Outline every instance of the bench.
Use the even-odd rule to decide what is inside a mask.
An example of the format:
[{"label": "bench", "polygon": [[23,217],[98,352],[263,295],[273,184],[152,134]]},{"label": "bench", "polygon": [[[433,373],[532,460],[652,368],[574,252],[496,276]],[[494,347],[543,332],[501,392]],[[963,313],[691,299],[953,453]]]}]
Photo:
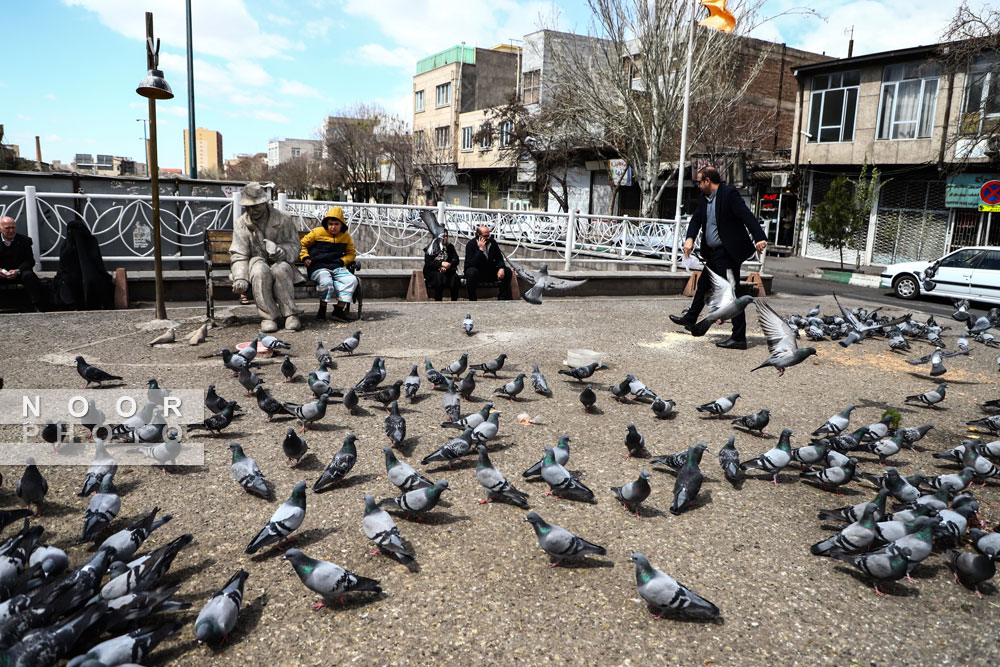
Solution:
[{"label": "bench", "polygon": [[[411,302],[425,302],[429,300],[426,284],[422,269],[414,269],[411,274],[408,288],[405,300]],[[511,296],[512,300],[518,300],[521,298],[519,286],[516,274],[511,277]],[[478,288],[499,288],[499,280],[493,280],[491,281],[481,281]],[[464,289],[466,286],[466,281],[463,275],[460,279],[460,287]]]},{"label": "bench", "polygon": [[[747,294],[756,297],[765,297],[766,293],[762,278],[759,272],[751,271],[745,279],[742,277],[736,288],[737,296]],[[685,287],[682,292],[683,296],[693,297],[697,288],[698,282],[702,273],[702,270],[693,270]]]},{"label": "bench", "polygon": [[[204,241],[205,280],[206,298],[206,316],[208,320],[214,322],[214,287],[232,288],[232,281],[228,274],[231,264],[231,257],[229,253],[233,234],[232,230],[204,230]],[[352,302],[357,305],[357,318],[361,319],[363,308],[363,283],[359,280],[357,288],[354,293]],[[316,297],[315,283],[307,279],[305,283],[298,285],[306,289],[305,298]],[[347,268],[351,273],[356,275],[360,267],[357,261],[353,261]],[[218,277],[213,274],[216,269],[225,269],[227,272],[224,278]],[[295,262],[296,267],[305,268],[301,259]],[[299,231],[299,239],[303,237],[309,232]],[[297,288],[295,297],[299,299],[299,292]]]}]

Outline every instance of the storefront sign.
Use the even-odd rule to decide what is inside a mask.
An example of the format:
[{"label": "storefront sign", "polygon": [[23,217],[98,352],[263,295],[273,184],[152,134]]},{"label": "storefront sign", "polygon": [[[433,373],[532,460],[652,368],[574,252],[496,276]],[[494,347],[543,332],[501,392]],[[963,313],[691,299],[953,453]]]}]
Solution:
[{"label": "storefront sign", "polygon": [[949,176],[946,183],[945,206],[949,208],[966,208],[975,209],[984,203],[980,197],[981,190],[986,183],[996,180],[1000,180],[1000,174],[992,173],[971,174],[967,173]]}]

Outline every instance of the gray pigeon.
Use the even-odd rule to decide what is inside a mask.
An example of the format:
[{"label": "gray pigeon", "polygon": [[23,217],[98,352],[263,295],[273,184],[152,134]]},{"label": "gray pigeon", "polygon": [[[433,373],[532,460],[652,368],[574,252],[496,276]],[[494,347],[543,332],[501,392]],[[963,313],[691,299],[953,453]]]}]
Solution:
[{"label": "gray pigeon", "polygon": [[468,364],[468,354],[464,352],[458,360],[441,369],[442,373],[454,376],[458,376],[462,374],[467,370]]},{"label": "gray pigeon", "polygon": [[993,532],[988,532],[975,528],[969,528],[969,535],[975,548],[978,552],[995,560],[1000,556],[1000,531],[995,527]]},{"label": "gray pigeon", "polygon": [[408,518],[416,517],[418,521],[423,521],[422,516],[431,510],[438,504],[441,495],[449,486],[447,481],[442,480],[427,488],[419,488],[406,492],[399,496],[381,501],[380,505],[391,502],[404,511]]},{"label": "gray pigeon", "polygon": [[495,438],[497,435],[499,427],[498,422],[501,411],[495,411],[490,414],[488,419],[474,428],[472,434],[472,440],[477,443],[484,443]]},{"label": "gray pigeon", "polygon": [[351,357],[359,345],[362,332],[359,330],[354,332],[354,334],[346,339],[333,349],[335,351],[347,352]]},{"label": "gray pigeon", "polygon": [[85,514],[83,530],[77,542],[78,544],[95,540],[117,515],[121,507],[121,498],[112,489],[110,479],[105,479],[98,493],[91,497]]},{"label": "gray pigeon", "polygon": [[359,403],[359,398],[354,388],[349,388],[344,394],[342,401],[345,408],[353,415],[355,409]]},{"label": "gray pigeon", "polygon": [[626,459],[633,457],[642,457],[648,455],[645,449],[645,443],[644,438],[637,430],[634,424],[627,424],[627,432],[624,438],[624,442],[627,450]]},{"label": "gray pigeon", "polygon": [[550,566],[557,566],[565,559],[582,557],[590,554],[606,556],[606,549],[577,536],[558,525],[546,523],[537,513],[532,512],[525,516],[524,521],[531,523],[535,532],[539,547],[549,555],[551,559]]},{"label": "gray pigeon", "polygon": [[552,393],[549,387],[546,379],[539,369],[538,364],[534,364],[530,379],[533,390],[537,393],[547,397],[551,397]]},{"label": "gray pigeon", "polygon": [[302,433],[315,422],[323,419],[326,413],[326,407],[329,401],[329,395],[325,394],[313,402],[302,404],[288,403],[290,402],[283,403],[285,410],[297,418],[302,425]]},{"label": "gray pigeon", "polygon": [[433,486],[433,482],[404,462],[400,461],[396,458],[395,453],[391,447],[384,447],[383,450],[388,480],[403,492],[408,492],[414,490]]},{"label": "gray pigeon", "polygon": [[503,498],[523,509],[528,509],[527,499],[529,495],[516,489],[492,463],[488,455],[488,451],[485,445],[480,444],[477,449],[479,455],[476,472],[477,479],[486,491],[486,498],[480,501],[480,505],[487,503],[498,497]]},{"label": "gray pigeon", "polygon": [[606,366],[597,362],[593,362],[590,364],[569,369],[562,369],[558,370],[559,374],[570,376],[580,382],[585,379],[590,377],[596,370],[606,368]]},{"label": "gray pigeon", "polygon": [[541,470],[541,475],[544,481],[550,486],[550,490],[542,495],[554,495],[558,497],[585,501],[590,502],[594,501],[594,493],[566,470],[562,465],[556,462],[553,448],[545,447],[545,455]]},{"label": "gray pigeon", "polygon": [[222,589],[216,592],[200,611],[195,622],[195,633],[199,644],[206,643],[217,645],[224,643],[229,634],[235,627],[244,596],[244,585],[249,575],[247,571],[240,569],[231,578]]},{"label": "gray pigeon", "polygon": [[433,367],[429,359],[425,359],[425,376],[434,389],[442,390],[446,388],[447,380],[444,375]]},{"label": "gray pigeon", "polygon": [[341,449],[334,456],[323,472],[321,476],[314,484],[313,489],[314,493],[322,493],[331,489],[346,477],[357,461],[356,436],[353,434],[349,434],[344,438]]},{"label": "gray pigeon", "polygon": [[306,509],[306,482],[298,482],[295,486],[289,499],[276,510],[267,524],[254,538],[245,549],[245,554],[253,554],[266,546],[286,540],[290,534],[300,526],[304,518]]},{"label": "gray pigeon", "polygon": [[840,530],[837,534],[813,545],[810,550],[813,555],[829,555],[830,551],[835,549],[845,553],[859,553],[867,549],[872,543],[876,536],[876,523],[873,517],[877,510],[877,506],[873,503],[867,503],[861,518]]},{"label": "gray pigeon", "polygon": [[741,417],[731,422],[733,424],[747,429],[751,434],[755,431],[762,436],[766,435],[763,430],[768,424],[770,420],[770,410],[765,408],[758,412]]},{"label": "gray pigeon", "polygon": [[244,491],[265,499],[269,499],[271,494],[264,476],[255,460],[245,454],[241,444],[234,442],[228,446],[232,452],[231,472],[233,477]]},{"label": "gray pigeon", "polygon": [[936,405],[944,400],[946,393],[947,384],[942,382],[937,388],[921,394],[906,396],[904,403],[916,402],[925,406],[937,409]]},{"label": "gray pigeon", "polygon": [[169,462],[172,466],[177,464],[176,460],[182,450],[182,446],[179,440],[179,431],[176,429],[172,429],[166,433],[163,443],[152,446],[138,447],[134,450],[148,458],[155,460],[159,465],[163,466],[163,473],[167,472],[166,466]]},{"label": "gray pigeon", "polygon": [[838,487],[848,483],[853,480],[855,474],[858,461],[856,458],[849,458],[848,463],[843,466],[833,466],[813,471],[805,471],[800,473],[800,477],[806,478],[821,483],[824,489],[832,488],[836,489]]},{"label": "gray pigeon", "polygon": [[445,428],[451,428],[463,430],[466,428],[474,429],[484,422],[488,419],[493,407],[493,402],[487,401],[480,410],[480,412],[472,413],[454,422],[450,421],[443,422],[441,426]]},{"label": "gray pigeon", "polygon": [[699,467],[702,456],[707,447],[706,443],[698,443],[697,445],[688,449],[687,456],[685,463],[678,472],[673,491],[674,499],[669,509],[672,514],[679,515],[691,508],[700,490],[703,480],[703,475]]},{"label": "gray pigeon", "polygon": [[970,485],[975,476],[975,469],[970,467],[964,467],[960,473],[956,474],[948,474],[925,478],[922,485],[937,489],[945,489],[951,493],[957,493],[962,491]]},{"label": "gray pigeon", "polygon": [[676,405],[675,401],[669,399],[665,400],[659,397],[656,397],[651,404],[652,411],[657,419],[666,419],[672,414]]},{"label": "gray pigeon", "polygon": [[421,383],[421,381],[416,364],[414,364],[409,375],[408,375],[404,381],[404,393],[405,397],[412,400],[416,395]]},{"label": "gray pigeon", "polygon": [[294,428],[288,428],[285,436],[282,442],[282,450],[288,461],[294,461],[293,468],[298,465],[309,449],[308,445],[305,440],[296,433]]},{"label": "gray pigeon", "polygon": [[809,357],[816,354],[816,349],[812,347],[799,348],[796,342],[796,333],[780,315],[767,303],[759,299],[754,302],[758,313],[758,321],[767,343],[770,357],[750,372],[769,366],[777,369],[780,378],[789,367],[799,364]]},{"label": "gray pigeon", "polygon": [[168,514],[159,519],[155,518],[160,508],[154,507],[150,513],[125,528],[110,536],[100,545],[99,549],[114,549],[114,558],[119,561],[126,561],[131,558],[152,532],[173,519],[172,515]]},{"label": "gray pigeon", "polygon": [[462,325],[464,330],[466,334],[472,336],[473,332],[474,323],[470,311],[464,319]]},{"label": "gray pigeon", "polygon": [[845,409],[828,419],[824,425],[815,430],[812,434],[815,437],[827,434],[835,436],[846,430],[849,424],[851,412],[857,407],[853,404],[847,406]]},{"label": "gray pigeon", "polygon": [[778,485],[778,474],[791,462],[791,454],[790,439],[792,432],[788,429],[784,429],[780,434],[778,444],[766,453],[756,458],[740,464],[741,470],[760,469],[772,475],[773,484]]},{"label": "gray pigeon", "polygon": [[907,362],[912,365],[923,365],[929,362],[933,365],[930,372],[930,377],[936,377],[945,374],[947,371],[943,364],[943,356],[941,347],[937,347],[934,353],[915,359],[907,359]]},{"label": "gray pigeon", "polygon": [[978,597],[984,597],[979,589],[979,584],[992,578],[996,572],[995,560],[984,555],[961,552],[954,550],[948,550],[946,554],[950,560],[954,569],[955,580],[962,585],[973,590]]},{"label": "gray pigeon", "polygon": [[507,354],[503,353],[494,358],[483,363],[470,365],[469,368],[483,372],[484,376],[488,373],[493,375],[496,379],[498,371],[502,369],[507,358]]},{"label": "gray pigeon", "polygon": [[251,370],[248,368],[244,368],[239,372],[238,379],[239,383],[245,388],[247,397],[252,397],[257,386],[261,385],[264,381]]},{"label": "gray pigeon", "polygon": [[367,538],[377,546],[370,554],[384,553],[390,555],[404,565],[408,565],[415,560],[412,551],[403,544],[398,528],[390,515],[378,507],[373,497],[368,493],[364,494],[365,507],[362,525],[363,531]]},{"label": "gray pigeon", "polygon": [[877,522],[882,521],[886,515],[885,511],[886,502],[890,492],[886,489],[880,489],[875,499],[868,503],[862,503],[834,509],[826,510],[819,510],[818,517],[820,520],[837,522],[842,523],[852,523],[860,520],[866,507],[870,504],[875,505],[875,511],[873,514],[873,520]]},{"label": "gray pigeon", "polygon": [[290,562],[299,578],[306,587],[321,596],[322,600],[312,605],[313,610],[322,608],[334,599],[342,600],[345,595],[352,592],[372,592],[380,595],[382,591],[378,581],[355,574],[327,561],[310,558],[298,549],[288,549],[283,558]]},{"label": "gray pigeon", "polygon": [[753,299],[750,295],[737,297],[735,292],[736,280],[731,269],[727,269],[725,278],[707,267],[702,276],[704,280],[706,272],[709,279],[709,294],[705,302],[708,312],[701,320],[690,326],[689,330],[693,336],[702,336],[706,334],[712,324],[729,320],[743,312]]},{"label": "gray pigeon", "polygon": [[329,352],[322,341],[318,341],[317,347],[315,351],[315,357],[318,363],[323,364],[326,362],[328,363],[332,361]]},{"label": "gray pigeon", "polygon": [[864,553],[855,555],[837,551],[830,551],[829,556],[854,566],[873,579],[876,594],[880,596],[884,595],[879,587],[890,581],[896,581],[906,575],[910,550],[904,546],[898,546],[893,542],[886,550]]},{"label": "gray pigeon", "polygon": [[406,422],[399,411],[398,402],[394,400],[391,404],[389,414],[385,417],[384,422],[383,430],[394,447],[398,446],[405,440],[406,434]]},{"label": "gray pigeon", "polygon": [[734,486],[739,482],[741,474],[739,463],[739,454],[734,445],[735,437],[730,435],[727,443],[720,450],[718,456],[719,462],[727,481]]},{"label": "gray pigeon", "polygon": [[453,462],[471,453],[473,441],[473,430],[467,427],[460,436],[449,440],[446,444],[421,460],[421,465],[429,465],[430,463],[439,461],[448,463],[449,467],[453,467]]},{"label": "gray pigeon", "polygon": [[28,457],[26,461],[26,467],[16,487],[16,495],[29,510],[32,504],[36,506],[36,516],[40,516],[42,512],[41,505],[48,490],[47,482],[38,469],[34,458]]},{"label": "gray pigeon", "polygon": [[515,379],[494,390],[493,393],[502,395],[513,401],[517,400],[517,396],[524,388],[524,383],[525,373],[519,373]]},{"label": "gray pigeon", "polygon": [[453,380],[447,380],[447,391],[442,397],[442,404],[447,416],[450,421],[458,421],[461,417],[461,408],[460,397],[455,391],[455,386]]},{"label": "gray pigeon", "polygon": [[651,489],[648,482],[650,474],[646,471],[641,471],[637,479],[620,487],[609,487],[614,495],[627,511],[634,513],[636,517],[640,517],[639,510],[639,505],[651,494]]},{"label": "gray pigeon", "polygon": [[67,663],[67,667],[90,667],[95,664],[106,665],[123,665],[137,661],[146,661],[152,651],[165,639],[178,631],[185,624],[184,620],[174,620],[147,627],[142,627],[99,643],[84,654],[79,655]]},{"label": "gray pigeon", "polygon": [[726,397],[722,397],[710,402],[697,407],[696,410],[699,412],[706,412],[717,416],[729,412],[733,407],[736,401],[740,396],[739,392],[735,392]]},{"label": "gray pigeon", "polygon": [[[568,461],[570,452],[569,447],[570,437],[567,435],[562,435],[553,449],[554,458],[557,463],[564,466]],[[542,458],[522,473],[523,477],[539,476],[545,460],[545,454]]]},{"label": "gray pigeon", "polygon": [[661,571],[652,567],[647,558],[643,554],[636,552],[630,558],[636,567],[637,592],[648,605],[650,610],[657,618],[661,618],[667,611],[674,611],[689,615],[717,617],[722,614],[715,605],[696,594]]},{"label": "gray pigeon", "polygon": [[507,259],[518,276],[533,286],[522,294],[522,299],[529,303],[541,306],[543,294],[548,291],[562,291],[569,290],[584,284],[587,280],[569,280],[551,277],[548,273],[547,264],[543,264],[539,271],[531,271]]},{"label": "gray pigeon", "polygon": [[99,596],[109,602],[127,595],[151,589],[168,571],[178,553],[193,540],[193,535],[185,534],[123,567],[122,561],[118,561],[109,568],[111,579],[100,589]]}]

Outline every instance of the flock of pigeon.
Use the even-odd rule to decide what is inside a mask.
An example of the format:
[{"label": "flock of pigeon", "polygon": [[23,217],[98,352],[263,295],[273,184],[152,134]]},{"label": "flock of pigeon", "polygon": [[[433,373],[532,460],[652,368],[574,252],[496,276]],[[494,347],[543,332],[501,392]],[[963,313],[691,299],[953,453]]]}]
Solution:
[{"label": "flock of pigeon", "polygon": [[[41,515],[49,485],[30,459],[15,490],[26,509],[0,511],[0,528],[23,521],[21,530],[0,545],[0,664],[47,665],[69,657],[71,665],[99,666],[138,663],[185,624],[170,613],[192,606],[171,599],[181,586],[162,583],[176,557],[195,537],[182,534],[161,547],[139,554],[145,539],[173,518],[152,507],[138,520],[116,532],[109,531],[124,502],[114,484],[118,466],[111,451],[120,442],[149,457],[167,473],[182,451],[184,434],[164,421],[158,405],[169,391],[150,378],[146,405],[131,420],[111,426],[94,406],[82,420],[94,442],[94,457],[78,494],[89,499],[77,543],[95,545],[96,553],[73,569],[65,551],[42,542],[43,526],[30,521],[33,505]],[[521,508],[551,566],[590,555],[606,555],[608,549],[545,519],[531,507],[529,494],[517,488],[490,459],[500,434],[500,415],[493,401],[516,403],[527,388],[546,398],[553,393],[539,367],[501,379],[508,355],[470,365],[468,353],[439,369],[427,359],[422,372],[414,364],[407,376],[388,384],[385,359],[377,357],[361,380],[333,388],[334,354],[353,355],[363,343],[360,329],[330,350],[320,341],[315,351],[316,368],[304,374],[310,397],[301,403],[276,400],[257,373],[264,355],[284,356],[278,368],[286,383],[301,377],[287,343],[263,333],[237,351],[221,350],[222,363],[270,422],[278,417],[301,428],[279,427],[282,452],[294,469],[310,450],[311,430],[339,404],[349,416],[361,412],[362,401],[385,408],[385,478],[398,493],[381,500],[366,492],[358,506],[362,530],[374,550],[418,573],[418,556],[396,519],[423,521],[432,516],[450,482],[433,479],[404,460],[402,445],[407,439],[407,424],[399,403],[412,403],[429,388],[441,392],[442,427],[461,432],[421,458],[422,467],[476,459],[475,475],[484,492],[481,503],[497,501]],[[903,449],[914,449],[934,425],[901,426],[898,412],[889,410],[875,423],[851,429],[851,404],[813,432],[809,444],[793,449],[791,430],[782,430],[774,447],[757,456],[741,457],[732,436],[717,454],[725,480],[740,490],[748,471],[762,470],[775,484],[794,461],[804,482],[834,492],[852,482],[870,484],[875,500],[818,512],[818,518],[838,531],[811,546],[811,553],[852,564],[871,579],[877,593],[888,583],[911,575],[941,545],[959,582],[974,592],[994,575],[1000,547],[1000,527],[986,531],[971,486],[1000,476],[1000,440],[985,443],[975,436],[933,456],[957,467],[958,472],[902,474],[890,466],[880,476],[859,470],[861,455],[886,465]],[[782,372],[816,352],[794,342],[803,334],[812,341],[837,340],[844,347],[885,338],[893,355],[923,341],[935,347],[935,353],[908,362],[931,365],[930,377],[945,376],[944,358],[970,354],[969,340],[996,347],[988,330],[998,324],[998,310],[974,320],[960,303],[954,317],[962,335],[951,350],[941,338],[949,327],[906,317],[891,319],[873,311],[840,309],[840,316],[821,316],[819,305],[806,315],[783,318],[766,302],[755,302],[773,356],[763,364]],[[286,546],[305,521],[308,483],[299,480],[268,522],[247,538],[246,555],[278,547],[304,586],[319,596],[315,609],[353,594],[382,595],[381,582]],[[522,480],[545,482],[548,496],[597,505],[601,495],[638,517],[652,492],[649,471],[641,470],[636,479],[595,492],[568,468],[571,438],[563,436],[522,473]],[[704,478],[700,463],[709,446],[702,442],[679,452],[652,456],[634,423],[622,433],[625,457],[649,458],[650,465],[675,474],[671,514],[697,511]],[[667,614],[713,619],[723,615],[719,607],[654,567],[643,553],[632,553],[638,593],[657,617]],[[660,396],[630,373],[619,382],[599,386],[592,376],[608,367],[598,362],[560,370],[589,414],[606,390],[614,401],[648,405],[658,420],[676,415],[677,402]],[[237,625],[249,571],[239,568],[200,609],[193,629],[199,643],[220,646]],[[246,494],[273,500],[276,488],[240,443],[231,441],[231,475]],[[311,488],[316,495],[334,491],[350,477],[359,456],[356,435],[349,433]],[[768,409],[732,419],[739,392],[695,407],[710,419],[731,419],[735,430],[763,438],[772,416]],[[223,398],[214,383],[204,395],[209,418],[185,428],[222,436],[243,411],[236,401]],[[123,381],[77,357],[77,371],[88,385]],[[947,383],[933,390],[899,399],[934,410],[945,400]],[[474,398],[485,377],[506,381],[490,390],[480,409],[462,414],[463,399]],[[66,424],[48,422],[40,436],[56,449],[66,444]],[[691,332],[702,336],[715,321],[733,316],[712,301],[706,323]],[[1000,434],[1000,415],[970,420],[969,426]],[[466,335],[476,333],[470,312],[461,324]],[[982,405],[983,411],[1000,412],[999,399]],[[960,548],[968,540],[975,551]]]}]

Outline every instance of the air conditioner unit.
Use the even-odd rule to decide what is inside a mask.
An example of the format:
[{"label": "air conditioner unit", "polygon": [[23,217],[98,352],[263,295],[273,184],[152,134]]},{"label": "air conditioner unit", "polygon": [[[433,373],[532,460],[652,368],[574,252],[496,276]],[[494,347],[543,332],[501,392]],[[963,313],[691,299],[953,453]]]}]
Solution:
[{"label": "air conditioner unit", "polygon": [[1000,135],[992,135],[987,138],[984,154],[989,157],[994,158],[1000,156]]},{"label": "air conditioner unit", "polygon": [[779,172],[771,175],[771,187],[776,188],[784,188],[788,186],[790,178],[790,173],[786,172]]}]

